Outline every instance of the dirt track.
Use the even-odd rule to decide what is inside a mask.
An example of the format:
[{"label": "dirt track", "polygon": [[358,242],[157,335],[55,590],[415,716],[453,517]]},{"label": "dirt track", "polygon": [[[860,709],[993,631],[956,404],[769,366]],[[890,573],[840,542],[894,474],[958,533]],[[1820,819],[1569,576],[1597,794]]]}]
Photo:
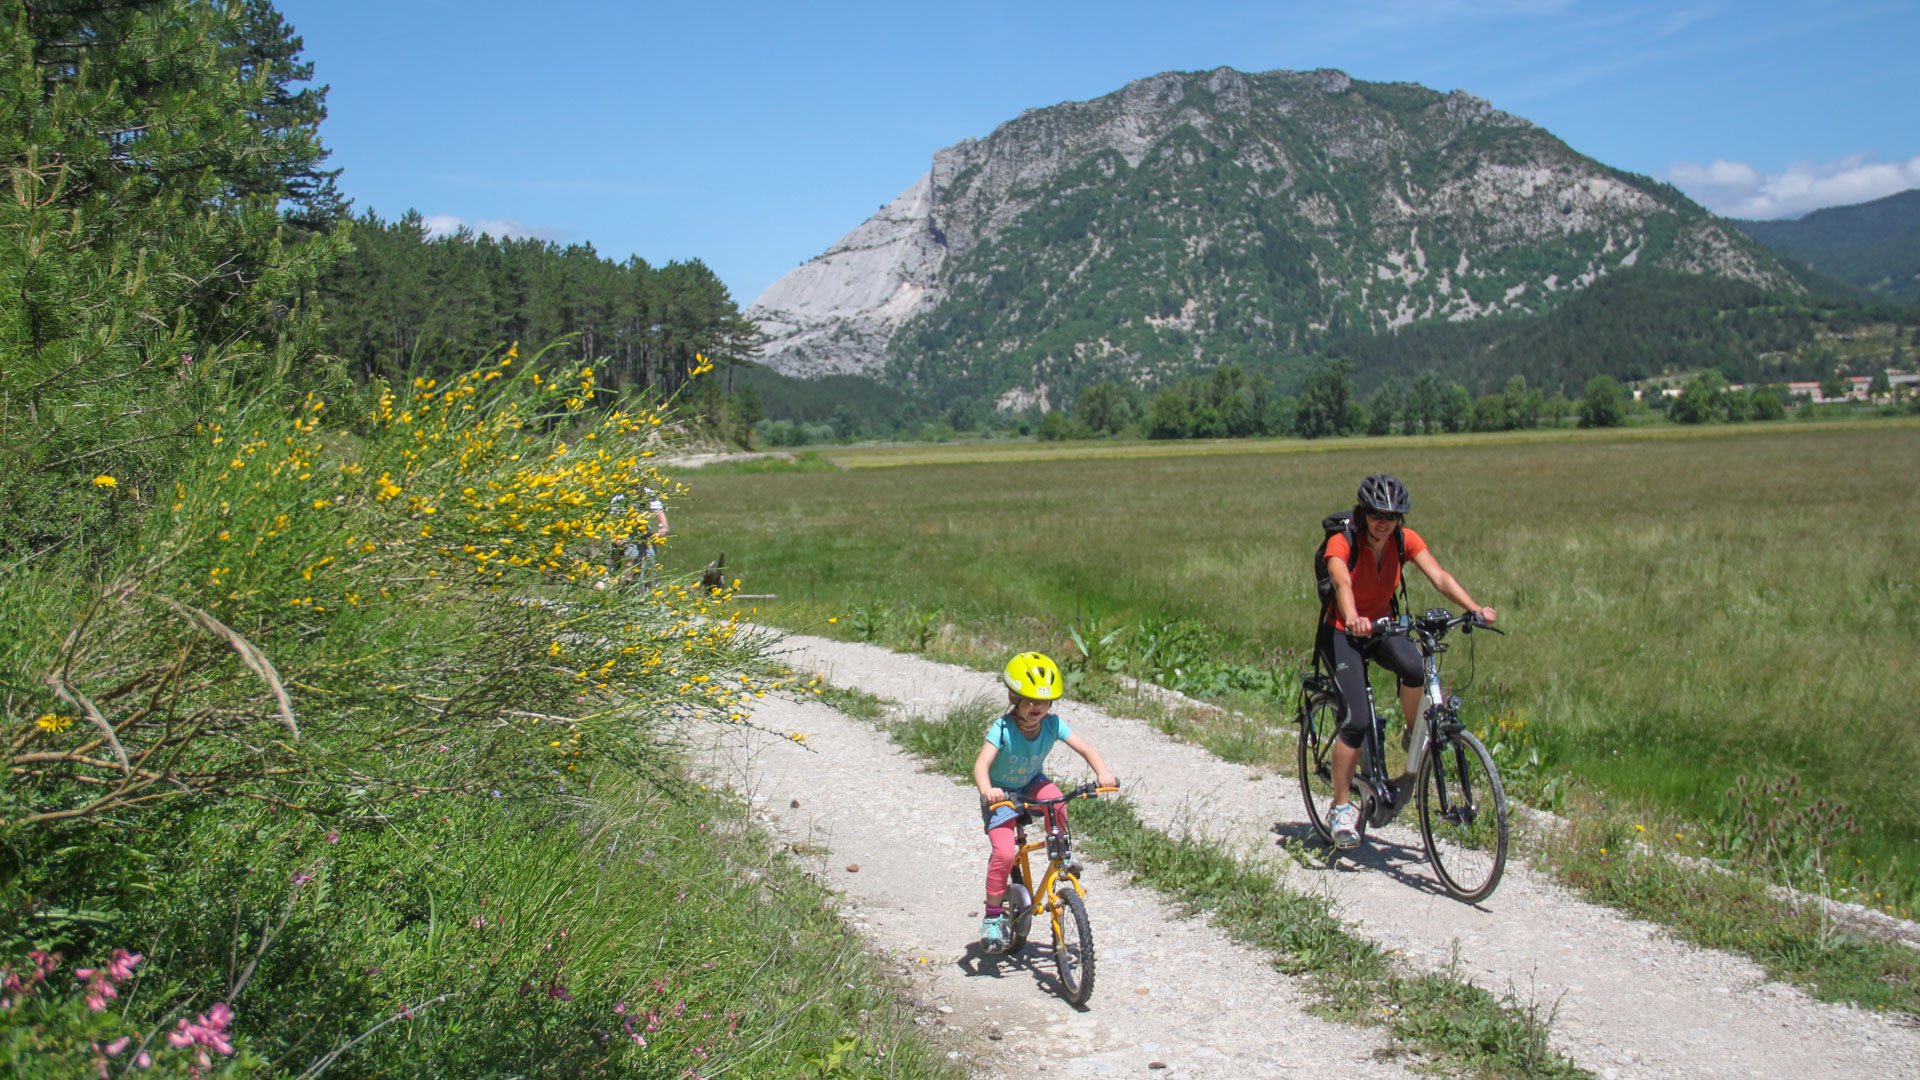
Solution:
[{"label": "dirt track", "polygon": [[[1322,1022],[1304,1014],[1295,984],[1200,921],[1171,919],[1158,895],[1089,867],[1088,883],[1099,965],[1097,990],[1088,1010],[1078,1015],[1045,990],[1046,970],[983,962],[974,949],[985,854],[972,790],[922,771],[874,727],[816,703],[769,700],[754,719],[767,728],[805,732],[814,754],[760,733],[731,733],[715,773],[755,797],[771,827],[795,844],[825,845],[820,872],[846,899],[845,915],[917,976],[923,998],[953,1009],[928,1018],[958,1031],[955,1045],[983,1074],[1144,1075],[1150,1062],[1166,1062],[1165,1077],[1395,1075],[1404,1071],[1383,1053],[1378,1032]],[[1580,900],[1541,874],[1513,861],[1498,892],[1480,909],[1446,899],[1425,869],[1417,836],[1403,826],[1370,833],[1368,855],[1334,870],[1304,869],[1279,852],[1277,835],[1300,835],[1305,826],[1292,776],[1250,780],[1246,769],[1169,738],[1143,722],[1067,701],[1060,714],[1102,750],[1148,825],[1205,835],[1265,861],[1296,888],[1329,894],[1356,930],[1420,964],[1441,967],[1457,952],[1462,974],[1488,989],[1558,1006],[1553,1041],[1579,1064],[1602,1077],[1794,1077],[1920,1076],[1920,1030],[1887,1017],[1813,1001],[1740,957],[1678,943],[1650,924]],[[992,675],[866,646],[795,636],[784,644],[786,662],[930,716],[999,691]],[[1063,777],[1077,777],[1084,763],[1062,751],[1050,762]]]}]

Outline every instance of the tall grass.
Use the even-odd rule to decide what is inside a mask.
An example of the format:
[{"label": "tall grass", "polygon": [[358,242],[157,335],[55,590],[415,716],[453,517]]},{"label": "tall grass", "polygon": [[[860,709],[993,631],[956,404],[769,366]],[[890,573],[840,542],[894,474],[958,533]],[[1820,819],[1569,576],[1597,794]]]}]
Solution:
[{"label": "tall grass", "polygon": [[[758,477],[713,477],[678,524],[696,552],[723,547],[752,592],[780,594],[760,612],[792,627],[840,632],[825,621],[856,608],[939,609],[967,631],[1066,651],[1066,630],[1089,621],[1193,620],[1237,664],[1299,664],[1318,608],[1308,563],[1324,513],[1348,506],[1360,475],[1391,470],[1413,489],[1412,524],[1479,600],[1498,606],[1511,636],[1481,644],[1469,709],[1524,725],[1546,768],[1652,809],[1708,820],[1737,778],[1799,775],[1805,790],[1847,802],[1863,830],[1845,845],[1887,906],[1911,908],[1920,895],[1912,854],[1920,837],[1920,726],[1912,722],[1904,676],[1920,667],[1920,487],[1910,480],[1920,429],[1893,423],[1814,429],[1786,427],[1701,438],[1579,440],[1402,447],[1391,441],[1306,454],[1220,454],[1109,460],[1037,460]],[[1466,656],[1448,657],[1457,680],[1467,676]],[[1415,606],[1439,599],[1418,582]]]}]

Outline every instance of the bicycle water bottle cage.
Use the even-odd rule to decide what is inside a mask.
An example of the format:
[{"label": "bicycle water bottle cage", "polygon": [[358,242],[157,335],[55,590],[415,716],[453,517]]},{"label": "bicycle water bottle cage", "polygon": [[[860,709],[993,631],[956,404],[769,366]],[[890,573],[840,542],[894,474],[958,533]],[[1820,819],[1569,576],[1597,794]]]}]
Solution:
[{"label": "bicycle water bottle cage", "polygon": [[1069,839],[1065,834],[1057,833],[1050,833],[1046,839],[1047,849],[1049,860],[1054,861],[1067,862],[1071,857]]}]

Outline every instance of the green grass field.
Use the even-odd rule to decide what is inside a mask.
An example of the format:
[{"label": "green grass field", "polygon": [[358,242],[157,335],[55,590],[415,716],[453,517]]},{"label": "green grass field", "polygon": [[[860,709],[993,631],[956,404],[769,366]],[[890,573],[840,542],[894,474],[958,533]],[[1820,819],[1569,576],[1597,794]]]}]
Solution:
[{"label": "green grass field", "polygon": [[[1483,641],[1468,707],[1526,724],[1552,768],[1618,803],[1726,829],[1723,796],[1739,777],[1800,778],[1802,791],[1848,803],[1865,831],[1846,842],[1890,903],[1911,904],[1920,820],[1920,730],[1899,688],[1920,665],[1920,484],[1920,425],[1892,421],[1511,438],[1216,444],[1091,457],[961,446],[953,454],[990,460],[940,464],[938,450],[911,449],[913,467],[702,476],[699,501],[678,511],[675,557],[692,564],[723,550],[747,592],[780,594],[759,616],[793,628],[847,634],[849,611],[887,609],[929,615],[1015,646],[1061,647],[1065,626],[1186,618],[1205,626],[1223,659],[1288,668],[1298,664],[1317,611],[1309,564],[1323,514],[1346,507],[1361,474],[1391,470],[1414,491],[1413,525],[1480,601],[1498,606],[1511,637]],[[1465,676],[1465,655],[1450,656],[1456,678]],[[1421,582],[1414,606],[1437,601]]]}]

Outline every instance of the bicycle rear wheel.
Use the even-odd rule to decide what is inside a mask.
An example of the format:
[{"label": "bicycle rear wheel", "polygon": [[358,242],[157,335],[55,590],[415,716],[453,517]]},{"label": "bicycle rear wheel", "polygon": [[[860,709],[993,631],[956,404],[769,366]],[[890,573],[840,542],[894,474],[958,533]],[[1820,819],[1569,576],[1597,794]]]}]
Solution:
[{"label": "bicycle rear wheel", "polygon": [[1062,995],[1070,1004],[1081,1005],[1089,999],[1093,990],[1095,970],[1092,932],[1082,899],[1070,881],[1063,881],[1055,895],[1059,902],[1052,912],[1053,947],[1056,970],[1061,984]]},{"label": "bicycle rear wheel", "polygon": [[[1332,804],[1332,752],[1343,715],[1337,696],[1330,693],[1312,693],[1303,700],[1297,718],[1297,771],[1308,818],[1322,842],[1331,845],[1330,809]],[[1359,827],[1364,835],[1366,823],[1364,814]]]},{"label": "bicycle rear wheel", "polygon": [[1509,838],[1509,813],[1499,775],[1488,751],[1473,734],[1463,730],[1440,736],[1423,761],[1418,780],[1418,812],[1423,842],[1434,872],[1449,895],[1465,903],[1477,903],[1492,894],[1503,873]]},{"label": "bicycle rear wheel", "polygon": [[[1011,917],[1016,913],[1027,911],[1031,903],[1031,895],[1026,886],[1019,861],[1011,869],[1005,902],[1007,911]],[[1008,955],[1017,955],[1025,948],[1031,928],[1031,915],[1023,917],[1013,917],[1009,927],[1009,943],[1006,951]]]}]

